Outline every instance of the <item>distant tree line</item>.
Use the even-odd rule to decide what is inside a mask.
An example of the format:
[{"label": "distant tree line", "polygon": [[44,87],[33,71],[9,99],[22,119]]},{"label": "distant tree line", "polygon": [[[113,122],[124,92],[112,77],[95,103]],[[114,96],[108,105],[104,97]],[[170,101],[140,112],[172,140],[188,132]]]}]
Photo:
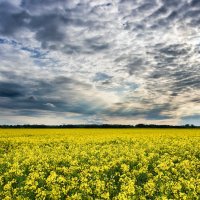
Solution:
[{"label": "distant tree line", "polygon": [[196,126],[192,124],[178,125],[180,126],[165,125],[147,124],[128,125],[114,124],[81,124],[75,125],[71,124],[63,125],[40,125],[36,124],[34,125],[27,124],[23,125],[0,125],[0,128],[200,128],[200,126]]}]

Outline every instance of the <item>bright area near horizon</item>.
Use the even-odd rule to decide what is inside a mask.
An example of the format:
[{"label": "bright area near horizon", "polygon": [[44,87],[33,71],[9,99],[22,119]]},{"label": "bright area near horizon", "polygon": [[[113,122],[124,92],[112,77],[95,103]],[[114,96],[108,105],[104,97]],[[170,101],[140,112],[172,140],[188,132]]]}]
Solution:
[{"label": "bright area near horizon", "polygon": [[136,124],[140,123],[151,124],[167,124],[174,125],[189,124],[200,125],[200,35],[200,1],[196,0],[104,0],[100,1],[92,0],[76,0],[72,1],[62,0],[55,1],[49,0],[42,1],[20,0],[0,0],[0,124],[86,124],[90,123],[101,124]]}]

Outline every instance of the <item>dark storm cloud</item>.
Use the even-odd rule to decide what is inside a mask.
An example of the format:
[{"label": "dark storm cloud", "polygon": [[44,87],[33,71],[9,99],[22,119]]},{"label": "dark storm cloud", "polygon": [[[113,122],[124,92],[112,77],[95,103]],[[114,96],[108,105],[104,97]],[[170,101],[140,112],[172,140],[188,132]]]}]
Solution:
[{"label": "dark storm cloud", "polygon": [[23,96],[24,94],[23,86],[19,85],[21,84],[14,83],[0,82],[0,97],[6,97],[11,98]]},{"label": "dark storm cloud", "polygon": [[[19,7],[15,6],[8,2],[4,2],[0,3],[0,33],[7,36],[8,35],[13,35],[15,34],[23,28],[30,29],[30,30],[35,32],[35,38],[39,41],[40,41],[43,48],[47,48],[48,47],[48,43],[49,41],[54,42],[54,43],[59,41],[62,42],[65,37],[65,32],[64,30],[60,30],[60,28],[64,23],[64,19],[60,13],[55,11],[57,10],[56,9],[49,13],[47,13],[36,15],[30,11],[29,12],[29,7],[34,7],[37,5],[39,10],[41,4],[46,6],[46,2],[41,1],[40,3],[39,0],[36,4],[36,2],[30,2],[32,3],[24,2],[22,3],[22,7],[18,6]],[[26,4],[26,3],[30,6],[25,6]],[[49,3],[54,3],[50,1]],[[57,5],[57,3],[54,4]]]},{"label": "dark storm cloud", "polygon": [[47,14],[36,16],[31,16],[29,25],[28,26],[29,29],[36,32],[35,37],[37,40],[41,42],[41,46],[44,48],[48,48],[49,46],[48,42],[52,42],[54,44],[57,42],[61,42],[65,39],[65,35],[64,31],[60,30],[60,26],[61,27],[64,25],[59,14],[55,13],[51,13],[53,14]]},{"label": "dark storm cloud", "polygon": [[147,64],[145,60],[145,58],[135,57],[137,58],[133,58],[130,62],[131,63],[128,63],[126,67],[127,67],[128,71],[129,74],[131,75],[139,73],[141,73],[142,70],[144,70],[144,68]]},{"label": "dark storm cloud", "polygon": [[177,106],[170,103],[171,102],[165,102],[167,103],[159,104],[153,103],[151,104],[153,108],[148,111],[147,111],[146,115],[146,119],[160,120],[165,119],[172,119],[175,117],[170,113],[172,112],[176,112],[178,108]]},{"label": "dark storm cloud", "polygon": [[29,14],[24,10],[11,4],[11,3],[5,1],[1,3],[0,4],[0,33],[4,35],[14,35],[17,30],[18,32],[22,28],[26,26],[26,19],[30,18],[29,17]]},{"label": "dark storm cloud", "polygon": [[[44,110],[48,111],[66,112],[70,112],[84,114],[94,114],[97,110],[93,110],[90,100],[86,99],[83,97],[79,97],[81,90],[86,90],[92,87],[88,84],[82,83],[78,81],[71,78],[65,77],[61,77],[59,76],[52,80],[38,80],[36,85],[21,85],[14,83],[8,83],[0,82],[0,97],[7,97],[7,101],[0,101],[0,108],[14,109],[16,114],[32,113],[32,115],[36,115],[36,114],[40,115],[40,111]],[[66,100],[63,96],[63,94],[66,94]]]},{"label": "dark storm cloud", "polygon": [[87,4],[75,4],[75,7],[72,2],[66,1],[23,1],[19,6],[15,6],[10,2],[5,2],[3,1],[0,5],[0,33],[7,36],[17,34],[17,32],[24,28],[31,31],[35,33],[35,39],[41,43],[41,47],[45,49],[60,50],[68,54],[75,53],[92,53],[104,50],[109,48],[109,44],[103,40],[100,36],[95,37],[83,38],[82,45],[78,45],[76,41],[71,42],[70,30],[66,27],[81,27],[86,30],[87,29],[93,29],[103,28],[103,23],[93,20],[91,15],[97,8],[94,7],[92,10],[87,8]]}]

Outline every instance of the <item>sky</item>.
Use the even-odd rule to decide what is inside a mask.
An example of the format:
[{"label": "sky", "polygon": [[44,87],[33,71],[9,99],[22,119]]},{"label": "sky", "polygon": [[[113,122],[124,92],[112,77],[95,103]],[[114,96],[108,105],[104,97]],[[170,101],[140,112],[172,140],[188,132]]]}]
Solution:
[{"label": "sky", "polygon": [[89,124],[93,123],[118,124],[164,124],[177,125],[188,124],[200,125],[200,0],[194,0],[52,0],[0,0],[0,124]]}]

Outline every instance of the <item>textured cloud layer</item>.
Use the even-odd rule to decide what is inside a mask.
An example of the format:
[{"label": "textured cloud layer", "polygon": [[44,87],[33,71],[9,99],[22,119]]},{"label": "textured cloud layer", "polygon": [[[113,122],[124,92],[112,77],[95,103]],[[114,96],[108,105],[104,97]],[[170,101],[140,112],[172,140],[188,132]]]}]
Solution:
[{"label": "textured cloud layer", "polygon": [[49,124],[72,123],[146,123],[169,124],[193,123],[200,124],[200,31],[200,4],[198,0],[104,0],[100,1],[92,0],[60,0],[56,1],[52,0],[0,0],[0,123],[45,123]]}]

